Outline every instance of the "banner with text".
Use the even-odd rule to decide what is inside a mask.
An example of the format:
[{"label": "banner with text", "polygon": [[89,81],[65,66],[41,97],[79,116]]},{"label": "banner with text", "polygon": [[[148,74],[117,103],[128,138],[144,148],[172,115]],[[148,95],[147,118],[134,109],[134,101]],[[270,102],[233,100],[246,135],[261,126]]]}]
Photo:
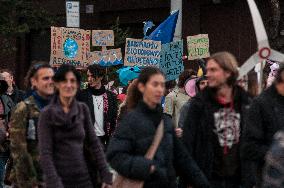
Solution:
[{"label": "banner with text", "polygon": [[114,34],[113,30],[92,30],[92,46],[114,46]]},{"label": "banner with text", "polygon": [[165,73],[167,81],[174,80],[178,78],[180,74],[184,71],[184,67],[182,59],[183,53],[183,41],[175,41],[177,42],[173,42],[165,44],[162,45],[161,55],[160,64],[159,68]]},{"label": "banner with text", "polygon": [[102,66],[109,66],[118,65],[124,63],[122,62],[122,58],[121,49],[119,48],[117,49],[113,49],[102,51],[94,51],[89,53],[89,64],[98,64]]},{"label": "banner with text", "polygon": [[161,42],[159,41],[148,40],[136,39],[127,38],[126,41],[125,52],[125,56],[124,65],[127,66],[156,66],[158,67],[160,62]]},{"label": "banner with text", "polygon": [[188,36],[187,39],[188,56],[188,60],[193,60],[197,59],[206,58],[210,56],[209,47],[209,41],[208,34],[200,34],[198,35],[192,36]]},{"label": "banner with text", "polygon": [[57,67],[63,64],[70,64],[76,66],[76,68],[86,68],[88,65],[88,54],[90,51],[90,40],[91,34],[90,30],[86,30],[74,28],[55,27],[51,27],[51,50],[50,65],[54,67]]}]

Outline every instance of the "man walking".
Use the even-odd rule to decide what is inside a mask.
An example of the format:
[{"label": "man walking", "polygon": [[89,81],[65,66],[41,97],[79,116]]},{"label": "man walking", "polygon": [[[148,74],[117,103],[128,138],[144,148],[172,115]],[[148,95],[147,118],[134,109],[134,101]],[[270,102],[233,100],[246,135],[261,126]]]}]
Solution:
[{"label": "man walking", "polygon": [[207,63],[207,69],[208,87],[202,91],[193,98],[189,107],[188,114],[184,126],[184,135],[183,139],[184,143],[194,158],[209,180],[213,188],[239,188],[241,184],[241,176],[243,176],[241,168],[240,151],[240,137],[244,123],[244,118],[245,112],[248,107],[250,101],[247,93],[235,84],[238,76],[237,62],[234,56],[227,52],[221,52],[215,54],[210,57]]}]

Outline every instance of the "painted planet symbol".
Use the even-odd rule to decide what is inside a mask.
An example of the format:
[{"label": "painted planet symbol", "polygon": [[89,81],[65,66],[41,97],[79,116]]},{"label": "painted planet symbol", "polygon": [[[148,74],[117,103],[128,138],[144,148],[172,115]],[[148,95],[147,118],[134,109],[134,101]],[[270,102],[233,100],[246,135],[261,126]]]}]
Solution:
[{"label": "painted planet symbol", "polygon": [[67,38],[64,43],[63,47],[64,51],[64,55],[69,58],[75,58],[77,56],[78,52],[78,46],[77,42],[73,39],[69,38]]}]

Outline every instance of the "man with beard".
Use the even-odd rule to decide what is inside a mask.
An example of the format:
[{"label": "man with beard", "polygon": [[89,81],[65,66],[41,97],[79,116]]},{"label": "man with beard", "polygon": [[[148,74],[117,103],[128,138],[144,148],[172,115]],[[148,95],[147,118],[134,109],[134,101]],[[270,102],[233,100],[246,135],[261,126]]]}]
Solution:
[{"label": "man with beard", "polygon": [[207,66],[208,87],[203,90],[192,99],[184,126],[184,133],[183,140],[186,147],[209,180],[213,188],[238,188],[242,185],[241,180],[243,175],[241,167],[240,150],[241,136],[244,124],[244,116],[250,100],[248,94],[241,88],[237,86],[236,81],[238,77],[238,67],[237,62],[234,56],[227,52],[221,52],[213,55],[208,59]]}]

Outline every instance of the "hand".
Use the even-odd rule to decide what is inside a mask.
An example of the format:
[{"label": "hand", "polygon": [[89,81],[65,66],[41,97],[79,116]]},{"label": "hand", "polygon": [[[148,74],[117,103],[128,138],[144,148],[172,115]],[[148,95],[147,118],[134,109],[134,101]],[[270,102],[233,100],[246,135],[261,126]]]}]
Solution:
[{"label": "hand", "polygon": [[102,188],[111,188],[112,186],[108,184],[104,183],[103,183],[101,187]]},{"label": "hand", "polygon": [[176,128],[175,131],[177,137],[180,138],[181,138],[183,134],[183,130],[180,128]]},{"label": "hand", "polygon": [[150,170],[151,175],[152,174],[152,172],[153,174],[156,169],[154,165],[151,165]]}]

